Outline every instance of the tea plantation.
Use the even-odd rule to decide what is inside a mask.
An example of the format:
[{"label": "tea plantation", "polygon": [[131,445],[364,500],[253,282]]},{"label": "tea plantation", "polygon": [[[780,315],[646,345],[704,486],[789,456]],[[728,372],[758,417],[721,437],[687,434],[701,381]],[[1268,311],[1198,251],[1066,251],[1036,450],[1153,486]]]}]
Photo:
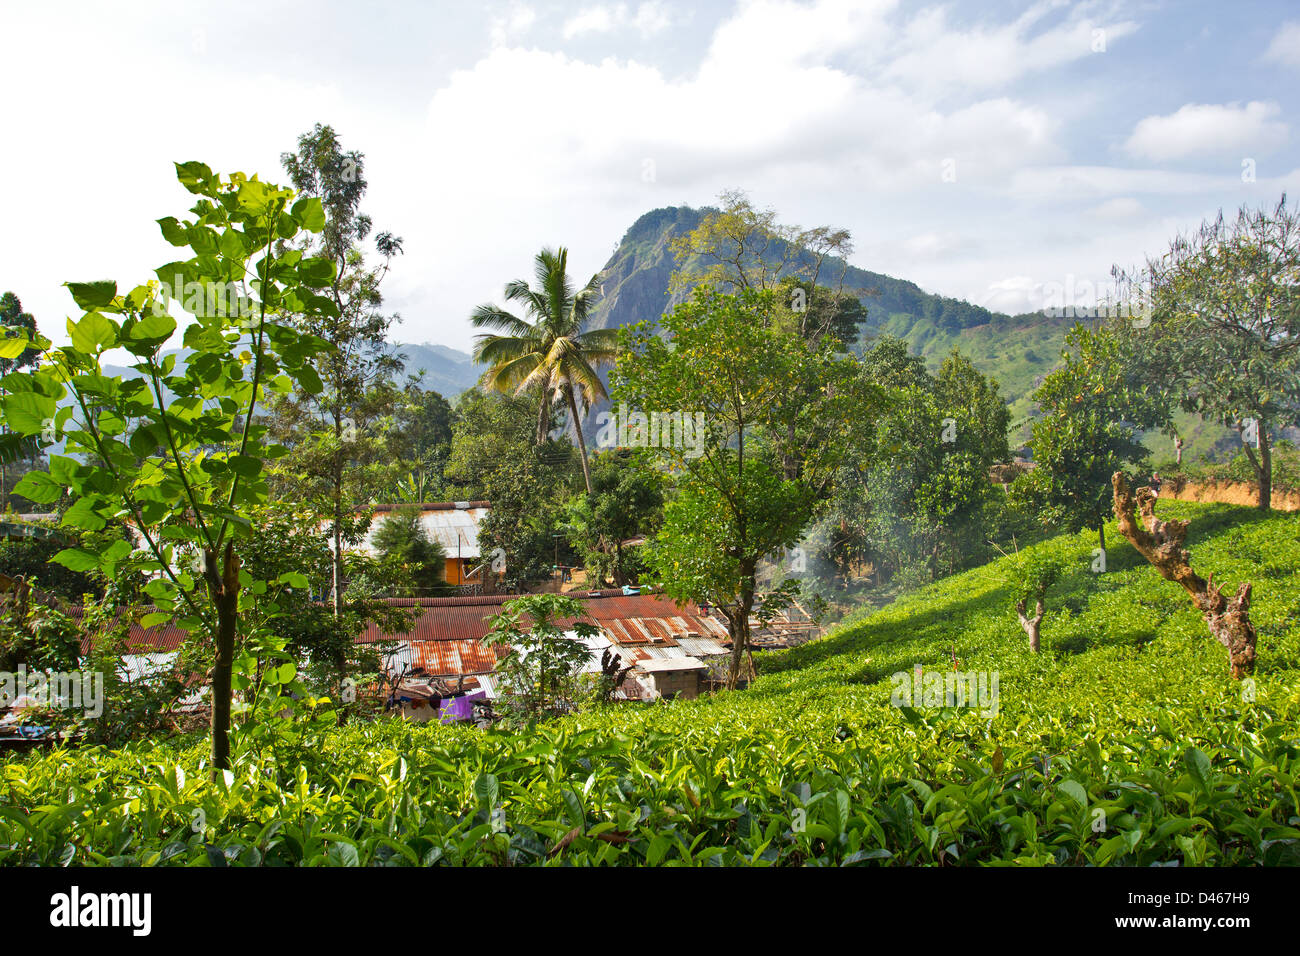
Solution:
[{"label": "tea plantation", "polygon": [[[939,582],[872,613],[853,615],[821,641],[759,660],[761,675],[750,689],[693,701],[597,709],[522,733],[382,722],[335,729],[311,728],[244,746],[231,773],[215,782],[203,765],[206,745],[159,744],[120,751],[68,749],[6,760],[0,794],[0,863],[198,865],[660,864],[665,865],[1243,865],[1300,863],[1297,757],[1300,752],[1300,515],[1260,516],[1248,508],[1161,503],[1161,515],[1194,518],[1189,540],[1194,568],[1226,583],[1252,580],[1260,665],[1253,683],[1229,679],[1225,656],[1179,587],[1163,580],[1111,529],[1107,572],[1091,572],[1095,534],[1057,537],[1042,544],[1075,568],[1048,592],[1042,654],[1031,655],[1015,618],[1006,559]],[[997,672],[997,708],[893,706],[891,674]]]}]

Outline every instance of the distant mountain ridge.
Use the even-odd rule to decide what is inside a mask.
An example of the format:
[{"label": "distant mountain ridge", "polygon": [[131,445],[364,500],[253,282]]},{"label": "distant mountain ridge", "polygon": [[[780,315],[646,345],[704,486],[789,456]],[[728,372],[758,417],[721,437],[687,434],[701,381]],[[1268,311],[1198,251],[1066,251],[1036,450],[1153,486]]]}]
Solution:
[{"label": "distant mountain ridge", "polygon": [[[995,377],[1017,420],[1028,418],[1030,393],[1058,360],[1071,319],[1048,317],[1037,313],[1012,317],[959,299],[926,292],[915,283],[855,267],[835,257],[822,264],[821,284],[838,285],[859,296],[867,311],[860,341],[849,346],[860,352],[864,341],[884,333],[903,339],[934,368],[956,347],[982,371]],[[596,328],[619,328],[645,319],[655,320],[685,299],[688,292],[669,293],[669,280],[676,266],[670,244],[673,239],[697,227],[708,210],[679,206],[651,210],[632,223],[602,271],[603,294],[590,319]]]},{"label": "distant mountain ridge", "polygon": [[[842,285],[845,290],[858,294],[868,313],[858,342],[848,344],[859,353],[866,341],[883,334],[902,339],[934,369],[955,349],[971,360],[982,373],[993,377],[1012,412],[1012,443],[1026,441],[1033,407],[1032,393],[1050,371],[1059,365],[1065,337],[1077,319],[1034,312],[1011,316],[961,300],[924,291],[913,282],[858,268],[834,257],[823,264],[819,281],[826,286]],[[677,265],[670,247],[671,240],[695,228],[709,210],[675,205],[642,214],[627,230],[602,271],[602,298],[593,311],[591,325],[598,328],[617,328],[644,320],[655,320],[684,300],[689,292],[669,293],[669,280]],[[1176,417],[1190,456],[1223,453],[1235,445],[1229,431],[1180,412]],[[1147,438],[1148,447],[1163,449],[1168,441],[1153,434]],[[608,404],[601,403],[588,418],[587,430],[593,430],[594,416]]]},{"label": "distant mountain ridge", "polygon": [[[669,293],[669,280],[676,265],[670,246],[671,240],[696,228],[710,208],[666,207],[645,213],[630,227],[602,271],[604,294],[592,314],[591,325],[600,328],[615,328],[646,319],[655,319],[684,300],[687,292]],[[827,258],[821,269],[821,285],[842,285],[845,290],[859,295],[869,310],[865,332],[880,331],[892,317],[901,316],[928,321],[933,328],[955,335],[964,329],[990,324],[1000,315],[959,299],[928,293],[912,282],[854,267],[837,257]]]},{"label": "distant mountain ridge", "polygon": [[470,354],[442,345],[427,342],[418,344],[412,343],[393,343],[390,347],[391,352],[402,354],[405,358],[405,376],[413,376],[423,370],[423,387],[437,392],[450,401],[477,383],[482,370],[474,364]]}]

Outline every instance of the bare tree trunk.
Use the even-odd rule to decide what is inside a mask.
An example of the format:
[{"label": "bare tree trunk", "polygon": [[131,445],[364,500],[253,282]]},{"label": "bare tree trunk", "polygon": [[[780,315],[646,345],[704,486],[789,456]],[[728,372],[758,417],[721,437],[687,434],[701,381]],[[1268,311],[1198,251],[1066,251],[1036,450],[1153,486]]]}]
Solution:
[{"label": "bare tree trunk", "polygon": [[341,594],[343,575],[343,562],[341,544],[342,501],[343,497],[342,420],[341,412],[336,407],[334,417],[336,447],[334,453],[332,480],[333,503],[332,526],[333,549],[332,562],[332,595],[333,615],[336,619],[341,616],[342,603]]},{"label": "bare tree trunk", "polygon": [[[1195,606],[1201,611],[1212,636],[1227,649],[1231,675],[1238,680],[1254,672],[1256,657],[1256,632],[1248,616],[1252,583],[1242,582],[1233,598],[1228,600],[1210,578],[1202,579],[1190,566],[1190,556],[1184,546],[1189,522],[1176,520],[1162,521],[1154,516],[1154,496],[1149,488],[1143,487],[1132,493],[1121,473],[1117,472],[1112,477],[1115,510],[1121,532],[1162,576],[1181,585],[1189,594]],[[1135,507],[1140,510],[1142,522],[1135,517]]]},{"label": "bare tree trunk", "polygon": [[236,638],[239,589],[239,559],[234,553],[232,543],[226,543],[223,565],[219,570],[216,552],[204,550],[204,573],[217,615],[214,661],[211,680],[211,762],[214,771],[230,769],[229,733],[231,724],[232,682],[234,647]]},{"label": "bare tree trunk", "polygon": [[1267,430],[1261,422],[1259,437],[1259,447],[1261,459],[1260,487],[1258,508],[1262,511],[1267,512],[1271,509],[1271,468],[1272,460],[1271,445]]},{"label": "bare tree trunk", "polygon": [[539,404],[537,430],[536,437],[536,444],[540,446],[545,443],[548,434],[550,429],[549,424],[549,415],[550,395],[543,387]]},{"label": "bare tree trunk", "polygon": [[1044,605],[1041,599],[1036,601],[1034,617],[1027,617],[1027,602],[1022,599],[1016,603],[1016,608],[1021,627],[1028,636],[1030,649],[1034,653],[1038,653],[1040,649],[1040,629],[1044,614]]},{"label": "bare tree trunk", "polygon": [[728,677],[727,688],[733,690],[738,686],[743,665],[744,656],[749,649],[750,641],[750,630],[749,621],[754,601],[755,585],[754,573],[757,562],[746,559],[741,565],[742,578],[739,599],[735,609],[729,619],[729,630],[732,641],[732,650]]},{"label": "bare tree trunk", "polygon": [[1257,479],[1258,487],[1258,508],[1267,513],[1271,508],[1271,446],[1265,424],[1259,420],[1257,427],[1259,458],[1257,458],[1254,451],[1249,443],[1244,443],[1244,449]]},{"label": "bare tree trunk", "polygon": [[582,429],[582,424],[578,414],[577,404],[572,387],[566,387],[567,397],[572,419],[573,426],[576,433],[580,452],[586,490],[589,497],[593,493],[585,440]]}]

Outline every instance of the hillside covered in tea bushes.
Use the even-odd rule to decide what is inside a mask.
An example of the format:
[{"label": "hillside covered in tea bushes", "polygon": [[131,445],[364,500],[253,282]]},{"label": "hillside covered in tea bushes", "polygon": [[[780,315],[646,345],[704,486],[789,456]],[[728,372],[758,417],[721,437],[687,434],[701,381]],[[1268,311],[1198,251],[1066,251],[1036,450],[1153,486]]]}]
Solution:
[{"label": "hillside covered in tea bushes", "polygon": [[[1160,578],[1115,531],[1106,574],[1091,573],[1093,533],[1057,537],[1038,546],[1073,567],[1047,594],[1042,654],[1031,655],[1015,619],[1010,558],[940,581],[877,611],[852,615],[821,641],[759,659],[760,677],[748,690],[651,706],[599,708],[524,732],[389,723],[307,728],[297,740],[277,739],[278,760],[247,748],[227,777],[211,782],[202,744],[141,746],[119,752],[77,748],[5,760],[0,791],[0,863],[192,865],[665,864],[1197,865],[1300,864],[1300,815],[1296,776],[1300,742],[1300,517],[1226,506],[1161,503],[1160,515],[1192,518],[1192,564],[1226,584],[1252,580],[1260,662],[1253,684],[1230,680],[1224,655],[1179,587]],[[996,717],[971,708],[893,707],[896,672],[951,672],[997,674]]]}]

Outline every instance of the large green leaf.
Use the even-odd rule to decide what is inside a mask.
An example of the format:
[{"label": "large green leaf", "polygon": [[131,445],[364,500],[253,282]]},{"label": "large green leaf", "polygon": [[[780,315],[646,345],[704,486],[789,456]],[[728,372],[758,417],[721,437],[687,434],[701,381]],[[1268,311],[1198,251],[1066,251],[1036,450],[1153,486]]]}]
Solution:
[{"label": "large green leaf", "polygon": [[3,408],[5,424],[10,429],[25,435],[38,435],[53,421],[57,408],[57,401],[52,397],[32,391],[22,391],[0,396],[0,408]]},{"label": "large green leaf", "polygon": [[22,355],[30,346],[30,341],[25,332],[19,329],[16,334],[11,334],[9,329],[5,329],[6,334],[0,338],[0,359],[15,359]]},{"label": "large green leaf", "polygon": [[40,504],[50,504],[58,500],[63,492],[63,487],[49,473],[38,471],[31,471],[24,475],[13,489],[13,493]]},{"label": "large green leaf", "polygon": [[89,311],[110,305],[116,295],[116,281],[102,280],[86,283],[69,282],[64,284],[69,290],[78,306],[84,310]]},{"label": "large green leaf", "polygon": [[70,318],[66,324],[73,344],[78,351],[88,354],[95,354],[102,348],[110,347],[116,340],[116,330],[107,318],[98,312],[90,311],[79,321],[74,323]]},{"label": "large green leaf", "polygon": [[164,238],[174,246],[186,246],[188,242],[186,234],[186,228],[174,217],[165,217],[157,220]]},{"label": "large green leaf", "polygon": [[297,200],[292,207],[291,214],[303,227],[309,231],[318,233],[324,229],[326,219],[321,200],[317,197],[308,197]]},{"label": "large green leaf", "polygon": [[75,572],[87,572],[98,569],[100,564],[100,557],[95,553],[82,548],[69,548],[61,551],[49,559],[54,563],[59,564]]}]

